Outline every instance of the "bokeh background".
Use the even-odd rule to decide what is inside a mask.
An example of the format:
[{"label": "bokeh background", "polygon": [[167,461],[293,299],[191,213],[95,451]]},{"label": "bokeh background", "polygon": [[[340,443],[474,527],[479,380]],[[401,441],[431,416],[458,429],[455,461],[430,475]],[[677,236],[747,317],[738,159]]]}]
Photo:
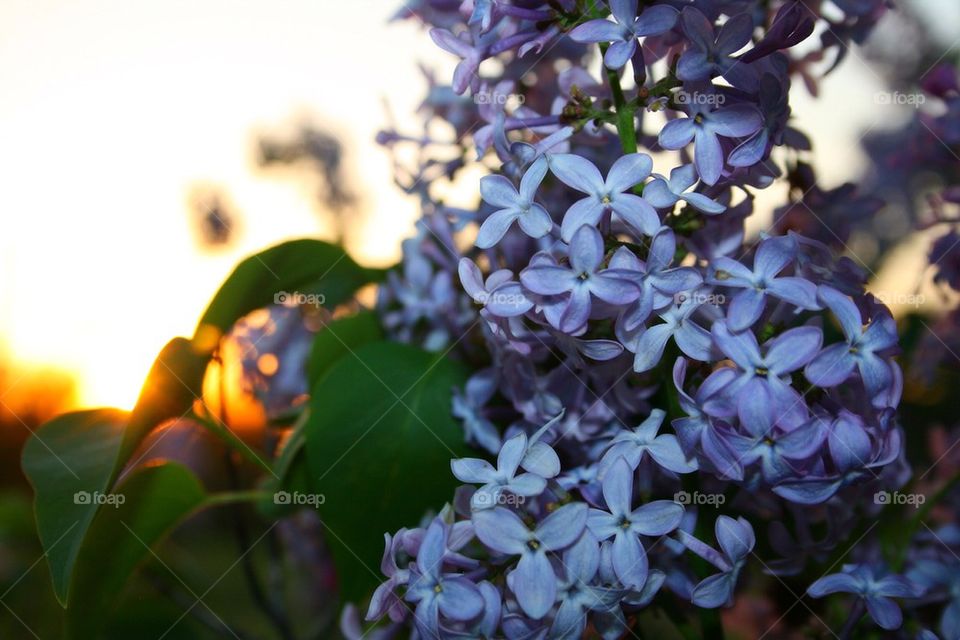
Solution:
[{"label": "bokeh background", "polygon": [[[24,568],[6,539],[29,540],[28,497],[18,471],[19,446],[39,423],[65,409],[104,406],[131,409],[152,360],[171,336],[190,335],[207,300],[241,257],[287,238],[309,236],[342,241],[358,262],[383,267],[398,260],[401,239],[412,231],[418,203],[394,184],[391,157],[374,141],[378,130],[395,125],[416,130],[412,118],[427,87],[421,64],[448,78],[454,62],[436,48],[415,18],[390,23],[401,4],[395,0],[320,0],[252,1],[2,0],[0,11],[0,430],[3,449],[0,472],[5,497],[0,507],[0,590],[8,590]],[[843,64],[820,84],[821,99],[796,82],[791,97],[797,127],[812,135],[812,158],[826,190],[870,174],[870,154],[862,142],[904,125],[916,106],[884,104],[876,97],[934,62],[924,52],[955,52],[960,43],[960,3],[943,0],[902,0],[864,47],[852,47]],[[943,306],[942,292],[931,287],[923,259],[932,238],[910,233],[909,203],[894,203],[880,212],[874,231],[854,237],[850,250],[877,272],[873,287],[900,313]],[[760,199],[757,229],[766,224],[786,193],[770,188]],[[450,197],[470,204],[476,196],[476,174],[468,171]],[[876,262],[880,245],[897,244],[882,265]],[[0,608],[0,621],[15,613]]]}]

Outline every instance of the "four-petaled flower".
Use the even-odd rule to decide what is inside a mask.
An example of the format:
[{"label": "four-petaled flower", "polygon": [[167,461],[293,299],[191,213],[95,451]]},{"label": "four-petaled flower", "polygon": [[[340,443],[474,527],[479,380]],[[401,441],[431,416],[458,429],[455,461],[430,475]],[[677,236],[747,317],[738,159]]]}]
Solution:
[{"label": "four-petaled flower", "polygon": [[690,81],[708,80],[716,75],[722,76],[733,85],[746,90],[753,90],[757,83],[756,74],[749,65],[731,57],[735,53],[750,41],[754,23],[748,13],[737,14],[726,21],[715,36],[712,23],[699,11],[691,7],[686,7],[681,14],[680,21],[691,45],[680,58],[677,65],[677,75],[681,80]]},{"label": "four-petaled flower", "polygon": [[845,381],[856,368],[859,372],[865,387],[875,406],[883,407],[886,402],[886,396],[883,392],[891,385],[894,378],[893,365],[880,355],[895,348],[898,339],[894,319],[886,312],[875,318],[864,331],[860,312],[850,298],[830,287],[822,286],[818,290],[819,297],[833,313],[841,325],[846,341],[828,346],[811,361],[805,370],[805,375],[813,384],[823,387],[835,386]]},{"label": "four-petaled flower", "polygon": [[592,296],[613,305],[625,305],[637,299],[641,293],[639,287],[628,279],[628,273],[615,269],[600,270],[604,255],[603,240],[598,230],[591,226],[583,225],[574,235],[569,248],[570,268],[549,264],[537,264],[526,268],[519,276],[524,287],[537,294],[551,296],[567,295],[562,307],[556,328],[571,334],[584,325],[590,316]]},{"label": "four-petaled flower", "polygon": [[670,434],[657,435],[666,413],[662,410],[653,408],[649,417],[633,430],[622,429],[608,445],[600,464],[600,473],[604,474],[619,460],[625,460],[632,469],[637,469],[645,454],[650,456],[657,465],[677,473],[689,473],[697,469],[696,459],[689,458],[684,454],[675,436]]},{"label": "four-petaled flower", "polygon": [[768,237],[761,241],[756,251],[752,271],[736,260],[725,257],[718,257],[711,263],[707,278],[707,283],[741,289],[732,299],[728,311],[727,324],[732,331],[741,331],[753,325],[763,313],[767,296],[773,296],[803,309],[818,309],[817,288],[812,282],[797,276],[776,276],[794,261],[797,253],[797,243],[793,236]]},{"label": "four-petaled flower", "polygon": [[676,529],[682,520],[684,510],[682,506],[670,500],[657,500],[633,509],[632,504],[634,473],[627,461],[620,457],[608,468],[602,483],[602,490],[607,510],[591,509],[587,521],[589,531],[601,541],[614,537],[612,553],[613,569],[620,582],[625,586],[638,591],[642,589],[647,578],[649,564],[639,536],[662,536]]},{"label": "four-petaled flower", "polygon": [[484,609],[484,601],[475,584],[465,577],[458,574],[443,573],[442,567],[447,547],[447,525],[437,516],[428,528],[421,544],[405,598],[417,604],[414,614],[416,625],[423,638],[439,638],[439,612],[451,620],[466,621],[478,616]]},{"label": "four-petaled flower", "polygon": [[557,154],[550,158],[550,169],[559,180],[588,196],[573,204],[565,213],[561,226],[561,237],[567,243],[582,225],[596,226],[606,214],[614,213],[635,231],[647,236],[653,236],[660,227],[660,220],[654,207],[639,196],[625,192],[650,176],[653,161],[649,155],[640,153],[622,155],[613,164],[605,180],[594,164],[581,156],[570,154]]},{"label": "four-petaled flower", "polygon": [[582,503],[572,503],[559,508],[541,521],[532,532],[515,513],[503,507],[475,512],[472,517],[477,536],[485,545],[498,552],[513,556],[519,555],[520,559],[516,567],[508,576],[508,583],[524,613],[535,619],[543,618],[555,604],[557,590],[557,576],[547,553],[563,550],[576,542],[584,530],[587,518],[587,506]]},{"label": "four-petaled flower", "polygon": [[533,472],[517,474],[528,451],[528,438],[523,432],[505,441],[499,452],[496,469],[484,459],[464,458],[451,461],[451,469],[454,476],[463,482],[480,484],[484,485],[474,493],[471,502],[471,507],[476,510],[492,508],[500,501],[501,494],[505,491],[516,496],[527,497],[539,495],[546,487],[546,478]]},{"label": "four-petaled flower", "polygon": [[530,237],[539,238],[548,234],[553,227],[553,222],[547,211],[535,201],[536,192],[547,171],[547,159],[542,156],[532,163],[521,179],[519,189],[515,188],[509,179],[501,175],[491,175],[481,178],[480,189],[483,200],[498,208],[483,221],[476,240],[476,246],[483,249],[491,248],[500,241],[514,222],[518,222],[521,229]]},{"label": "four-petaled flower", "polygon": [[710,215],[720,214],[726,210],[726,206],[716,202],[705,195],[700,193],[687,191],[697,182],[696,168],[691,164],[686,164],[672,169],[668,178],[658,174],[653,174],[654,180],[645,186],[642,197],[656,208],[662,208],[673,207],[680,199],[701,211]]},{"label": "four-petaled flower", "polygon": [[879,572],[872,567],[862,565],[845,565],[842,572],[824,576],[809,586],[806,592],[813,597],[819,598],[832,593],[843,592],[855,594],[862,598],[870,615],[878,626],[886,630],[898,629],[902,623],[902,613],[898,605],[892,598],[914,598],[922,595],[922,588],[903,576],[893,574],[878,576]]},{"label": "four-petaled flower", "polygon": [[[752,331],[732,333],[722,320],[712,326],[712,334],[716,345],[738,368],[737,375],[728,382],[721,391],[705,402],[704,406],[707,412],[718,417],[730,416],[737,412],[743,424],[754,424],[764,421],[750,414],[764,403],[785,423],[795,425],[805,420],[807,412],[806,406],[797,392],[790,384],[790,374],[808,363],[819,351],[823,336],[819,328],[811,326],[797,327],[786,331],[765,344],[765,353],[761,353],[760,347]],[[713,372],[703,384],[709,385],[711,378],[729,376],[724,367]]]},{"label": "four-petaled flower", "polygon": [[638,18],[637,14],[638,0],[609,0],[614,22],[603,19],[591,20],[573,29],[570,33],[571,40],[582,43],[597,43],[608,42],[612,43],[604,55],[604,65],[610,69],[621,69],[634,54],[637,48],[637,38],[658,35],[672,29],[678,18],[677,10],[667,5],[655,5],[644,9]]},{"label": "four-petaled flower", "polygon": [[690,103],[690,117],[673,120],[667,123],[659,133],[659,143],[664,149],[673,150],[682,149],[694,140],[694,164],[698,174],[704,183],[712,185],[718,181],[722,173],[724,164],[724,152],[718,137],[739,138],[754,134],[763,124],[763,119],[759,111],[753,104],[737,104],[713,109],[708,100],[695,100]]}]

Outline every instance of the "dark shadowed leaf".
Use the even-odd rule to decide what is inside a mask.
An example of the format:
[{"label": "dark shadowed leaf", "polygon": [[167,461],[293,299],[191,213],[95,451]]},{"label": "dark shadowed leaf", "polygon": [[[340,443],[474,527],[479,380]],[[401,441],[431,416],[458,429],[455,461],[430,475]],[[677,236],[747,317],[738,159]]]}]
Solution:
[{"label": "dark shadowed leaf", "polygon": [[205,492],[191,472],[179,464],[168,463],[139,469],[133,473],[111,493],[114,503],[103,506],[89,528],[89,533],[80,550],[67,607],[67,637],[79,639],[96,638],[114,602],[136,567],[152,553],[151,548],[182,519],[204,503]]},{"label": "dark shadowed leaf", "polygon": [[318,380],[341,358],[364,344],[382,339],[383,335],[379,320],[374,311],[362,311],[354,315],[336,319],[319,331],[314,339],[308,363],[308,380],[311,386]]},{"label": "dark shadowed leaf", "polygon": [[313,387],[310,417],[305,428],[308,466],[313,490],[325,496],[320,511],[337,567],[343,599],[357,601],[380,579],[378,566],[383,549],[383,534],[407,526],[416,526],[426,511],[438,509],[452,498],[456,482],[449,470],[450,459],[468,455],[460,425],[451,416],[452,389],[463,384],[466,376],[460,364],[410,346],[387,342],[365,344],[337,362]]},{"label": "dark shadowed leaf", "polygon": [[339,247],[325,242],[309,239],[301,239],[283,243],[246,258],[234,270],[219,289],[199,322],[194,340],[200,348],[212,350],[220,336],[229,330],[237,320],[250,312],[276,302],[278,294],[295,292],[322,295],[326,305],[332,307],[346,300],[360,287],[380,278],[381,271],[362,268]]},{"label": "dark shadowed leaf", "polygon": [[127,417],[125,411],[101,409],[68,413],[53,419],[39,428],[24,446],[22,461],[24,473],[34,488],[35,498],[34,506],[39,536],[46,553],[55,593],[62,604],[66,602],[73,568],[82,541],[98,508],[97,497],[107,493],[114,471]]}]

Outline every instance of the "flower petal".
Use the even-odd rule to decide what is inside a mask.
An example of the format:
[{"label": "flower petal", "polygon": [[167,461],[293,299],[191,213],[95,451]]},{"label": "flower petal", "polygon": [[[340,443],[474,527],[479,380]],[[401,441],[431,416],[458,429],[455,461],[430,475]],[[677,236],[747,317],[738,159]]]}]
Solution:
[{"label": "flower petal", "polygon": [[550,157],[549,164],[551,170],[558,179],[565,184],[581,192],[599,196],[604,186],[604,182],[598,169],[592,162],[580,156],[573,154],[557,154]]},{"label": "flower petal", "polygon": [[608,173],[605,183],[606,189],[612,193],[620,193],[640,183],[649,176],[653,165],[651,157],[644,153],[630,153],[622,156],[616,160]]}]

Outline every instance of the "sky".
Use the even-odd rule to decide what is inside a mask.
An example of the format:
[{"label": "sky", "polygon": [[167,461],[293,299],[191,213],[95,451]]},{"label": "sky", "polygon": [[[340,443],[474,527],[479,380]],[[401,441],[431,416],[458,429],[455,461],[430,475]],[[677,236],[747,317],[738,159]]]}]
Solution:
[{"label": "sky", "polygon": [[[389,159],[373,140],[386,121],[385,99],[400,122],[416,127],[412,118],[425,86],[415,64],[425,61],[448,74],[453,62],[434,46],[417,21],[386,24],[399,3],[394,0],[177,1],[79,0],[4,0],[0,7],[0,301],[0,355],[37,366],[54,365],[78,376],[80,405],[131,407],[155,353],[174,335],[190,335],[209,297],[241,257],[279,241],[298,236],[330,237],[330,231],[320,227],[310,190],[298,182],[274,178],[255,168],[254,134],[310,114],[343,137],[351,180],[361,187],[363,215],[349,252],[361,262],[382,266],[397,261],[401,239],[411,232],[417,205],[392,186]],[[856,140],[869,127],[895,126],[897,117],[857,103],[882,88],[879,78],[856,55],[822,85],[827,100],[813,100],[799,87],[794,95],[798,126],[813,133],[815,154],[828,188],[854,177],[866,162]],[[221,185],[244,218],[243,234],[230,250],[214,254],[199,252],[187,214],[189,189],[198,182]]]}]

